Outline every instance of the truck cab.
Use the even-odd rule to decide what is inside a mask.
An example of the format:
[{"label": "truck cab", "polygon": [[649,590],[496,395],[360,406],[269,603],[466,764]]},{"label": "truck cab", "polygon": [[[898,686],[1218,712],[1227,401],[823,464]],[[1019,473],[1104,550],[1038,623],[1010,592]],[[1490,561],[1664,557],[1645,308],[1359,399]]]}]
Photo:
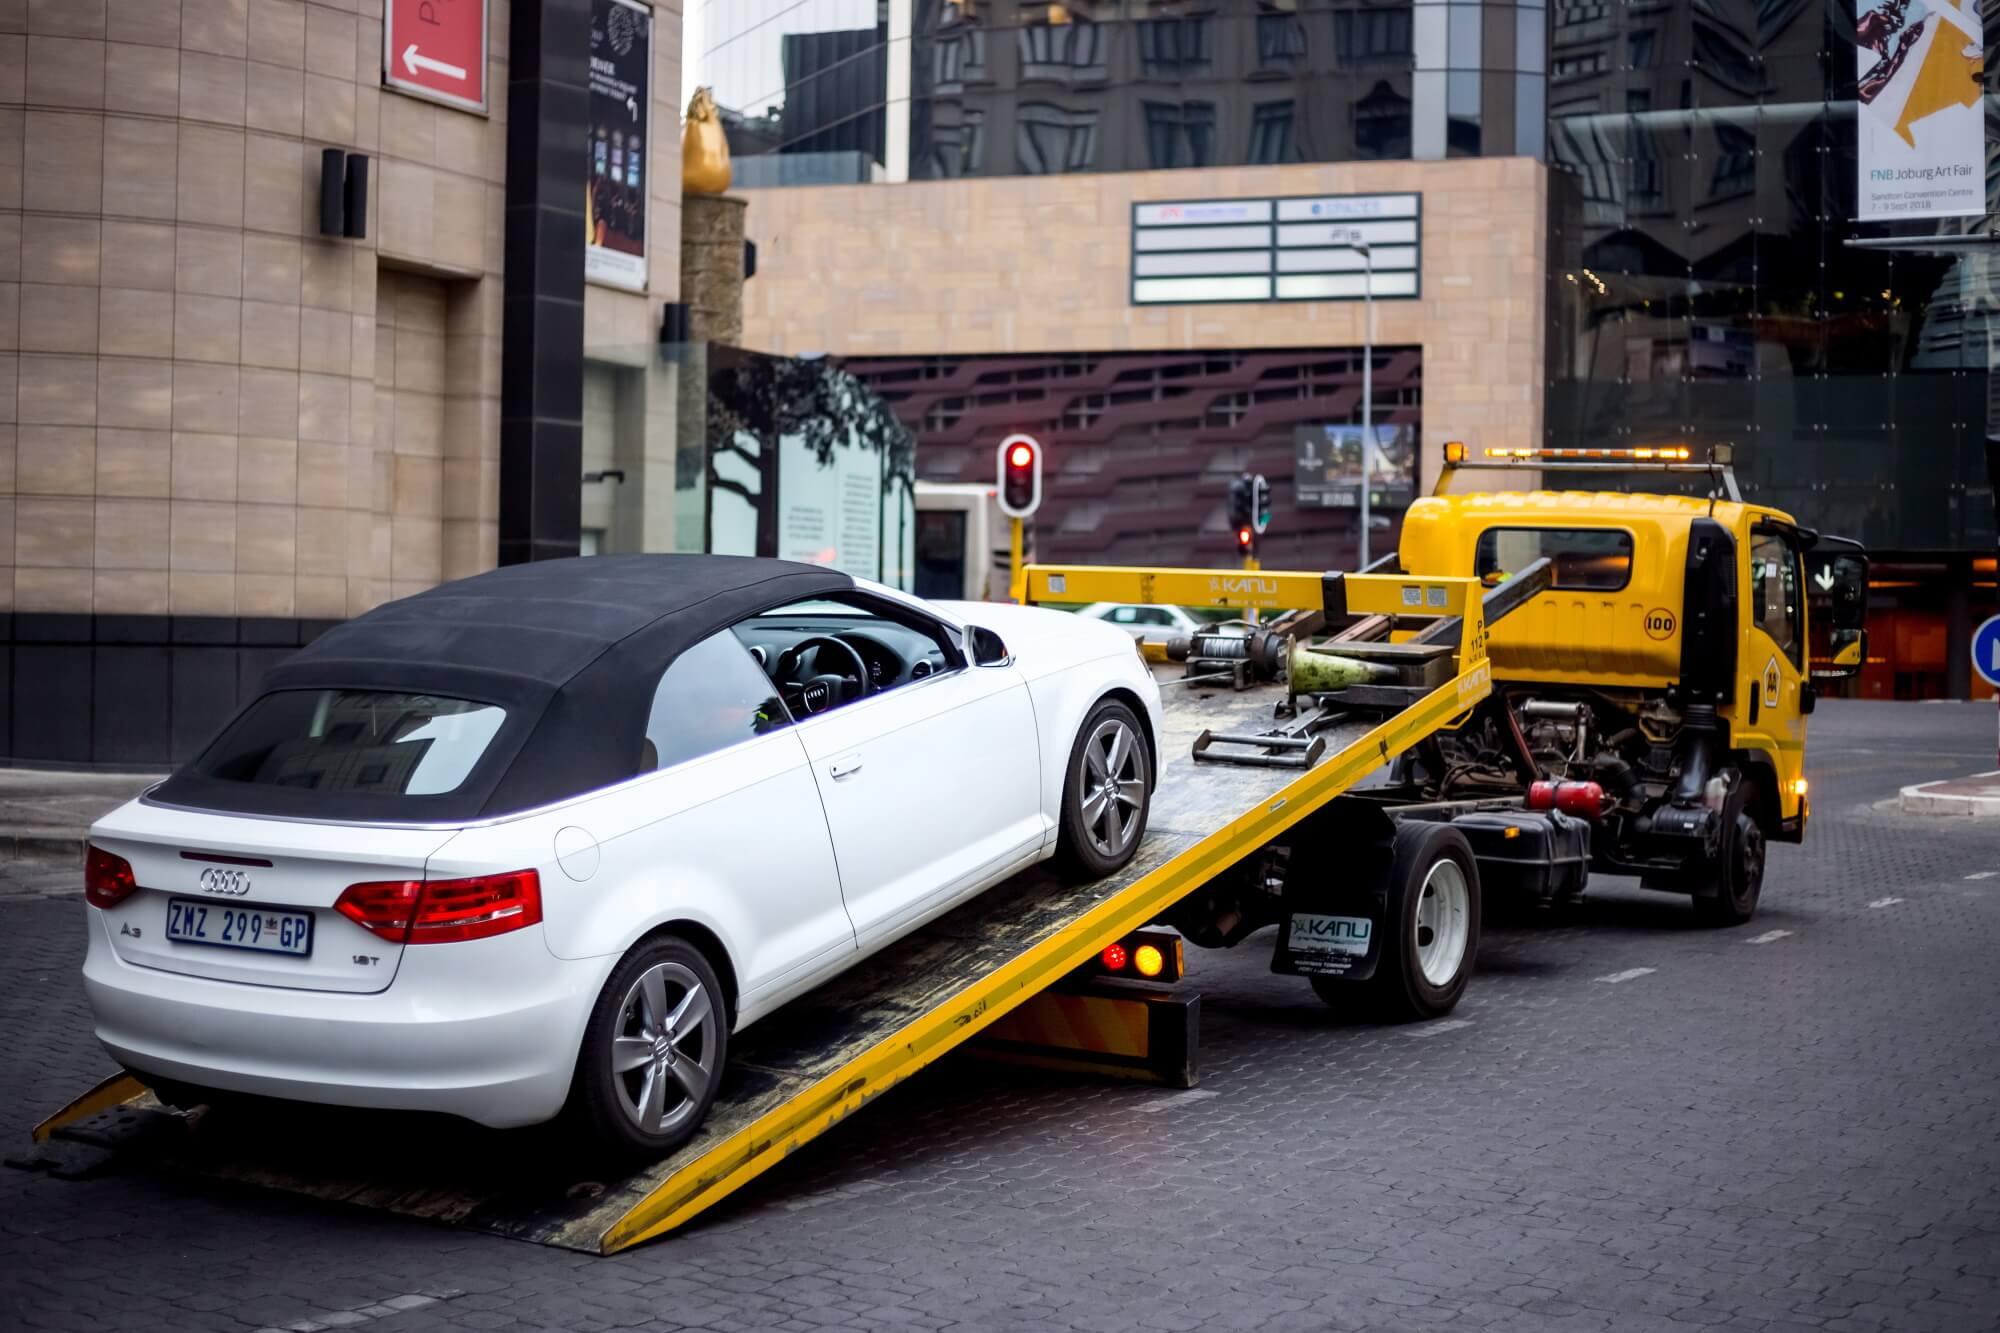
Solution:
[{"label": "truck cab", "polygon": [[[1599,870],[1640,875],[1647,886],[1693,893],[1699,910],[1721,921],[1749,918],[1761,880],[1765,841],[1801,841],[1810,810],[1803,747],[1821,682],[1858,673],[1863,660],[1866,557],[1854,542],[1822,537],[1784,512],[1742,500],[1726,452],[1697,463],[1682,446],[1629,450],[1489,450],[1476,462],[1462,445],[1449,445],[1436,493],[1413,503],[1404,522],[1399,558],[1408,574],[1474,577],[1490,589],[1547,559],[1550,584],[1491,630],[1488,647],[1495,677],[1495,709],[1465,723],[1404,769],[1442,800],[1546,784],[1595,783],[1601,809],[1592,838],[1592,862]],[[1488,469],[1700,476],[1707,494],[1574,489],[1460,491],[1465,472]]]}]

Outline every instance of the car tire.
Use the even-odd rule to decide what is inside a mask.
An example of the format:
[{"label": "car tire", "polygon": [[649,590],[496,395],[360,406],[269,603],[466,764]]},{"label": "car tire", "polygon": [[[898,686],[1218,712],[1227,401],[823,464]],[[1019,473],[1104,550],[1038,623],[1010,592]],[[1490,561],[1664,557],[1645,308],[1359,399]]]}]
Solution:
[{"label": "car tire", "polygon": [[666,933],[641,942],[613,969],[592,1010],[579,1052],[568,1112],[588,1141],[608,1156],[624,1160],[655,1160],[683,1146],[702,1125],[715,1098],[726,1066],[730,1019],[725,994],[713,965],[701,950],[682,937]]},{"label": "car tire", "polygon": [[1116,699],[1104,699],[1092,709],[1079,730],[1068,761],[1059,822],[1058,859],[1068,873],[1086,879],[1102,878],[1128,865],[1143,840],[1153,785],[1152,757],[1143,725],[1131,707]]},{"label": "car tire", "polygon": [[1330,978],[1313,978],[1314,990],[1327,1004],[1343,1008],[1359,998],[1373,1016],[1383,1022],[1400,1023],[1433,1019],[1449,1013],[1460,1000],[1474,969],[1481,931],[1481,891],[1476,861],[1464,834],[1444,823],[1406,822],[1397,827],[1388,879],[1387,923],[1392,926],[1371,978],[1359,985]]}]

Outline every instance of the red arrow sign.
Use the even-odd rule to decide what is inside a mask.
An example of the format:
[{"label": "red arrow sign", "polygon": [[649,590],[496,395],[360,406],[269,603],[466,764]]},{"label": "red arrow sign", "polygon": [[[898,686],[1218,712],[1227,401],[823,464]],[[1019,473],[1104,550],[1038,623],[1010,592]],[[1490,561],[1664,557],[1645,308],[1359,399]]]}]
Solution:
[{"label": "red arrow sign", "polygon": [[384,27],[384,81],[390,87],[445,104],[482,112],[486,109],[487,51],[487,0],[386,0]]}]

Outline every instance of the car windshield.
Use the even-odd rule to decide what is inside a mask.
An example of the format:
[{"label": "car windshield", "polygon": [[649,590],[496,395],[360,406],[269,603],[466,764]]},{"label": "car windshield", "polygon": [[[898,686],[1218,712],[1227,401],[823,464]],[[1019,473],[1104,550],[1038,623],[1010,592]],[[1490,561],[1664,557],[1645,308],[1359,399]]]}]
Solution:
[{"label": "car windshield", "polygon": [[435,695],[369,690],[294,690],[269,693],[252,704],[192,765],[196,774],[225,781],[323,791],[419,796],[451,793],[463,784],[505,721],[506,711],[497,706]]}]

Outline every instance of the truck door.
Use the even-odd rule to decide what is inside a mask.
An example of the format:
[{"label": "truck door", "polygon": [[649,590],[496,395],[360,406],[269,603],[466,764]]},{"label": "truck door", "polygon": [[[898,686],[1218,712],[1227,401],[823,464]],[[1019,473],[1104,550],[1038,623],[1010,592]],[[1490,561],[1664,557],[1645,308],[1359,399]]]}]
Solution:
[{"label": "truck door", "polygon": [[1767,750],[1776,768],[1781,790],[1772,794],[1783,819],[1798,814],[1797,780],[1802,776],[1805,732],[1800,693],[1806,678],[1806,634],[1801,553],[1796,536],[1789,528],[1760,524],[1752,529],[1749,551],[1750,565],[1747,650],[1740,660],[1741,690],[1736,716],[1741,728],[1739,748]]}]

